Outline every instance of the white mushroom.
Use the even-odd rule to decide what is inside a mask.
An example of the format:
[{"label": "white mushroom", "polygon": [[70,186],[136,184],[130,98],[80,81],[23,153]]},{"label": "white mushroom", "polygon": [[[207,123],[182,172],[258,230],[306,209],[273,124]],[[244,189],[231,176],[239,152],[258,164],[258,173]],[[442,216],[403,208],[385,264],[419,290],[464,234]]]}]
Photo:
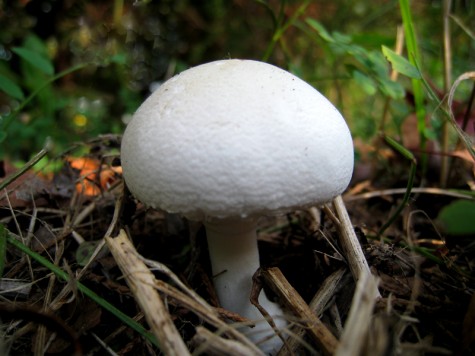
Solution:
[{"label": "white mushroom", "polygon": [[[345,190],[351,178],[353,167],[353,147],[350,132],[343,118],[333,105],[310,85],[286,71],[265,63],[248,60],[220,60],[187,70],[167,81],[147,99],[137,111],[124,134],[122,144],[122,157],[123,175],[130,190],[137,198],[150,206],[181,214],[190,219],[203,221],[206,229],[216,291],[223,307],[256,321],[264,318],[249,301],[253,275],[259,266],[256,232],[258,216],[281,213],[329,201]],[[258,301],[274,318],[279,328],[285,327],[282,309],[261,293]],[[259,322],[255,328],[243,330],[255,343],[274,332],[266,322]],[[276,337],[260,345],[264,352],[275,352],[283,343]]]}]

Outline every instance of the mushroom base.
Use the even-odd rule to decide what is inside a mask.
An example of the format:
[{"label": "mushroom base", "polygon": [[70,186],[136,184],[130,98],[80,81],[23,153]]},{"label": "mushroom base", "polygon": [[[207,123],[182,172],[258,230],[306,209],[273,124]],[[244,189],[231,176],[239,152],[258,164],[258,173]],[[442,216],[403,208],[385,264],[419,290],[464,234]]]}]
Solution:
[{"label": "mushroom base", "polygon": [[[222,307],[249,319],[257,325],[253,328],[243,327],[241,331],[267,354],[275,354],[279,350],[283,343],[256,307],[250,303],[250,297],[252,286],[252,277],[260,266],[256,231],[257,219],[253,218],[243,219],[215,219],[205,222],[208,242],[209,252],[214,279],[215,288]],[[284,318],[284,313],[278,305],[268,300],[265,293],[261,293],[258,300],[271,316],[279,329],[285,328],[287,324]],[[269,340],[259,342],[272,335],[276,335]]]}]

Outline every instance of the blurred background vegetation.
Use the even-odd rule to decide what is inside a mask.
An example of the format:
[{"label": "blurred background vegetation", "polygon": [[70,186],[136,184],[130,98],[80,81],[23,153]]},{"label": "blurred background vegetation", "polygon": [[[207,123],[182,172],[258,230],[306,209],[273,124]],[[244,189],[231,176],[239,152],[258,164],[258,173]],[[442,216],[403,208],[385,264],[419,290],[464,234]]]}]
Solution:
[{"label": "blurred background vegetation", "polygon": [[[243,58],[263,60],[289,70],[310,83],[325,95],[342,111],[352,130],[358,154],[362,154],[381,130],[389,132],[408,146],[415,145],[411,140],[404,142],[404,137],[417,129],[410,116],[415,112],[411,79],[401,75],[391,78],[391,66],[382,53],[382,46],[397,50],[398,29],[402,24],[400,8],[402,1],[390,0],[361,1],[223,0],[203,1],[183,0],[143,1],[105,0],[100,1],[48,0],[0,1],[0,158],[18,162],[26,160],[43,146],[47,136],[52,138],[57,154],[73,143],[108,133],[120,134],[134,111],[156,86],[173,75],[191,66],[223,58]],[[473,69],[475,61],[475,3],[471,0],[421,0],[410,3],[421,60],[417,67],[438,97],[436,101],[424,91],[424,105],[428,123],[421,135],[438,144],[443,116],[436,113],[449,88],[444,61],[444,13],[449,22],[451,63],[450,76],[453,80],[463,73]],[[462,83],[456,94],[457,115],[463,115],[472,89],[470,83]],[[403,45],[401,55],[407,58],[407,51]],[[444,9],[449,4],[450,17]]]}]

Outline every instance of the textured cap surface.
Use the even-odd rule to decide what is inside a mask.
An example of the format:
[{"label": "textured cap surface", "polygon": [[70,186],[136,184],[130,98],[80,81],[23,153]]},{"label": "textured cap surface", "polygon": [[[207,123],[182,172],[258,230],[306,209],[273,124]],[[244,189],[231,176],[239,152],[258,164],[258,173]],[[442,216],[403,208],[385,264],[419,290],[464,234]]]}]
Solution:
[{"label": "textured cap surface", "polygon": [[271,213],[328,201],[345,190],[351,178],[353,167],[353,147],[350,132],[343,118],[333,105],[310,85],[286,71],[265,63],[248,60],[222,60],[201,65],[185,71],[164,83],[138,109],[123,136],[121,151],[124,178],[131,192],[140,200],[153,207],[183,214],[192,219],[203,219],[207,217],[229,217]]}]

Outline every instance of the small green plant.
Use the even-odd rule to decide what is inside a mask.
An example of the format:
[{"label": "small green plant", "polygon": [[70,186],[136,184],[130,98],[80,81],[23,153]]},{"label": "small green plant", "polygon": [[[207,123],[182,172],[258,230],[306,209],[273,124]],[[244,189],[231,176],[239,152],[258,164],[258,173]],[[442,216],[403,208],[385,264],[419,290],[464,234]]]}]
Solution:
[{"label": "small green plant", "polygon": [[[424,173],[427,168],[427,154],[425,153],[427,137],[426,111],[424,101],[425,97],[422,83],[420,79],[421,78],[413,77],[411,79],[414,98],[415,111],[417,119],[417,127],[420,139],[420,150],[422,153],[421,159],[422,159],[421,165]],[[414,66],[417,68],[421,68],[421,57],[414,27],[412,12],[410,6],[409,0],[399,0],[400,9],[404,30],[409,61]]]},{"label": "small green plant", "polygon": [[457,200],[441,209],[437,218],[438,223],[445,233],[454,236],[469,236],[475,234],[475,201],[467,200]]},{"label": "small green plant", "polygon": [[[19,73],[17,74],[4,64],[0,69],[0,79],[4,84],[1,89],[10,96],[13,104],[11,111],[3,114],[0,126],[0,142],[4,142],[7,138],[9,129],[14,125],[13,131],[15,138],[21,141],[24,136],[27,140],[33,138],[33,133],[38,134],[38,131],[44,127],[50,127],[51,132],[56,129],[53,121],[55,111],[60,104],[56,99],[51,84],[50,78],[54,76],[54,67],[48,55],[48,51],[44,43],[37,37],[31,34],[23,40],[22,46],[18,47],[14,47],[10,50],[18,57],[19,69]],[[19,120],[18,114],[35,98],[34,108],[23,115]],[[27,97],[25,92],[32,93]],[[22,122],[29,125],[18,125]],[[21,126],[24,130],[19,130]]]},{"label": "small green plant", "polygon": [[[108,113],[106,109],[96,110],[95,118],[91,110],[85,112],[83,102],[87,100],[83,89],[70,93],[59,88],[57,82],[66,77],[82,70],[93,70],[98,71],[113,64],[120,66],[125,65],[125,57],[119,54],[107,56],[101,59],[99,55],[93,60],[73,65],[62,71],[56,72],[45,42],[33,34],[28,34],[24,39],[21,46],[10,48],[13,58],[9,61],[0,61],[0,91],[4,93],[8,102],[0,116],[0,147],[4,146],[0,153],[0,160],[7,153],[15,155],[15,159],[24,158],[43,145],[46,137],[50,137],[60,148],[64,148],[63,144],[70,142],[81,134],[81,127],[85,125],[88,117],[94,119],[97,127]],[[106,132],[110,132],[112,125],[107,125]],[[13,69],[14,63],[18,63],[18,68]]]},{"label": "small green plant", "polygon": [[329,33],[322,24],[312,18],[307,18],[305,23],[321,37],[325,42],[332,53],[336,56],[346,56],[355,60],[346,64],[346,69],[350,77],[369,95],[374,95],[379,91],[385,95],[394,99],[403,99],[405,92],[403,86],[399,83],[394,81],[390,78],[385,58],[380,51],[372,50],[368,50],[362,46],[354,42],[350,36],[337,32]]}]

